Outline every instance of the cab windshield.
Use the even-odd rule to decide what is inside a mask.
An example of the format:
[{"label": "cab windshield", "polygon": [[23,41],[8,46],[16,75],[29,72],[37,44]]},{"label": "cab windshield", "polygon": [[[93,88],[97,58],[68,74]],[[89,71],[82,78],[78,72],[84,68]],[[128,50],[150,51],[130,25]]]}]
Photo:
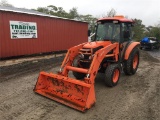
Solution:
[{"label": "cab windshield", "polygon": [[102,41],[106,40],[115,41],[119,41],[120,39],[120,25],[117,20],[117,23],[115,23],[112,21],[113,22],[98,23],[97,30],[95,38],[96,41]]}]

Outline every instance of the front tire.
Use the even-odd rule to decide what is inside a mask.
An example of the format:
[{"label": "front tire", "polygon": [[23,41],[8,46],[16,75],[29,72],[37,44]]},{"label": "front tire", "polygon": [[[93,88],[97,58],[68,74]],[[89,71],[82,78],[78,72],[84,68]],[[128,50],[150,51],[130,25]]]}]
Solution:
[{"label": "front tire", "polygon": [[[74,72],[72,72],[74,76],[76,79],[81,79],[79,80],[83,79],[85,79],[83,78],[87,75],[86,74],[73,71]],[[79,67],[80,68],[79,62],[79,58],[77,57],[76,57],[73,62],[73,67]]]},{"label": "front tire", "polygon": [[116,86],[119,80],[121,72],[120,66],[117,64],[112,64],[110,65],[109,65],[105,71],[105,84],[110,87],[112,87]]}]

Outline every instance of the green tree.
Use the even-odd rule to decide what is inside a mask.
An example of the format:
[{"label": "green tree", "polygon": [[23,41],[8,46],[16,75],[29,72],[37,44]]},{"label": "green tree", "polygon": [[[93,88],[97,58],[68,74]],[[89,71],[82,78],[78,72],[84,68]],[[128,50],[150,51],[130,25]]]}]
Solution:
[{"label": "green tree", "polygon": [[134,35],[133,39],[136,39],[134,40],[139,41],[145,36],[144,31],[145,25],[142,24],[142,20],[138,19],[134,18],[136,19],[132,19],[135,21],[133,29]]},{"label": "green tree", "polygon": [[68,18],[68,14],[65,10],[64,11],[62,7],[58,7],[51,5],[50,5],[46,7],[39,7],[35,10],[41,12],[52,15],[60,17]]},{"label": "green tree", "polygon": [[1,0],[0,5],[0,6],[13,7],[14,7],[14,6],[8,3],[7,0]]},{"label": "green tree", "polygon": [[150,31],[146,33],[146,36],[155,37],[160,40],[160,26],[158,25],[154,26],[156,27],[151,27]]},{"label": "green tree", "polygon": [[37,11],[48,14],[50,13],[47,7],[39,7],[35,10]]},{"label": "green tree", "polygon": [[82,21],[88,22],[89,26],[89,28],[93,34],[95,31],[94,32],[95,28],[95,27],[97,19],[98,18],[96,18],[93,16],[89,14],[87,15],[81,15],[79,16],[79,20]]},{"label": "green tree", "polygon": [[89,14],[85,15],[80,15],[78,12],[77,8],[75,7],[74,7],[71,9],[70,9],[68,13],[61,7],[57,7],[53,5],[50,5],[46,7],[39,7],[35,10],[37,11],[52,15],[60,17],[62,17],[70,19],[75,19],[80,21],[84,21],[89,23],[90,30],[93,32],[94,32],[94,27],[96,23],[97,20],[98,19]]},{"label": "green tree", "polygon": [[116,14],[116,10],[112,8],[111,10],[107,12],[107,16],[105,17],[114,17]]},{"label": "green tree", "polygon": [[77,8],[73,7],[73,8],[69,10],[68,17],[70,19],[79,19],[79,14],[77,10]]},{"label": "green tree", "polygon": [[113,9],[111,9],[107,12],[105,13],[107,14],[102,15],[103,18],[108,17],[114,17],[116,14],[117,13],[115,9],[111,8]]},{"label": "green tree", "polygon": [[61,17],[68,18],[68,14],[65,10],[64,11],[62,7],[58,7],[58,9],[57,13],[56,13],[58,17]]}]

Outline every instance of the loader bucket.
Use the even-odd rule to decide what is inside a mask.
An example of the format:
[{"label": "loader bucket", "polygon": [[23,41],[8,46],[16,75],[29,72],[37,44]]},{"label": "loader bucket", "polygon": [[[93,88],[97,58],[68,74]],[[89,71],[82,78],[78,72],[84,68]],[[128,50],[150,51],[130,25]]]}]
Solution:
[{"label": "loader bucket", "polygon": [[35,92],[49,98],[66,105],[81,111],[85,111],[85,110],[90,108],[95,102],[95,96],[94,85],[88,84],[83,81],[81,81],[60,75],[51,73],[41,72],[38,78],[36,85],[34,89]]}]

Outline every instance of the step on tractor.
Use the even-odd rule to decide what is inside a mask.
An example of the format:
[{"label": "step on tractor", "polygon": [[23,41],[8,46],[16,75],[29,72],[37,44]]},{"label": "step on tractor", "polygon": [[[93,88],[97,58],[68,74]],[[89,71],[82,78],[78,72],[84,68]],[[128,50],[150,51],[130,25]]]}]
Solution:
[{"label": "step on tractor", "polygon": [[[113,17],[104,18],[97,20],[95,38],[91,42],[87,42],[73,47],[69,49],[63,61],[59,71],[56,74],[52,73],[40,72],[37,82],[35,86],[34,91],[39,94],[61,103],[78,110],[83,112],[90,108],[94,105],[96,101],[95,94],[95,79],[98,72],[104,73],[104,82],[107,86],[112,87],[116,86],[119,80],[120,76],[122,72],[127,75],[132,75],[136,73],[139,63],[139,42],[132,42],[132,26],[134,25],[134,21],[127,19],[122,16],[115,16]],[[69,75],[69,71],[72,71],[73,75],[71,78]]]}]

